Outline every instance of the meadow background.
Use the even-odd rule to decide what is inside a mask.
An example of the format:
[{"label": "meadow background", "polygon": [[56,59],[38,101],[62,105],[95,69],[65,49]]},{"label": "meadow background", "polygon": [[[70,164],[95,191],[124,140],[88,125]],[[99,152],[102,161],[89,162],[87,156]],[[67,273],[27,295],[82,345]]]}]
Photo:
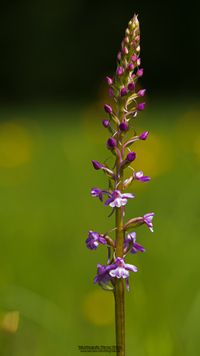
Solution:
[{"label": "meadow background", "polygon": [[130,278],[131,292],[126,294],[126,325],[127,355],[146,356],[196,356],[200,350],[199,332],[200,324],[200,262],[199,258],[200,242],[200,189],[200,128],[199,77],[197,71],[199,60],[199,49],[197,27],[198,6],[190,2],[190,8],[180,7],[179,2],[159,5],[145,1],[139,5],[128,0],[124,10],[113,1],[97,4],[87,1],[67,2],[61,1],[56,2],[22,1],[4,4],[1,14],[0,41],[2,51],[0,61],[0,258],[0,356],[54,356],[79,355],[78,345],[114,345],[114,307],[112,294],[103,291],[93,283],[97,263],[106,261],[103,247],[95,252],[85,249],[85,240],[89,229],[105,231],[113,227],[113,218],[108,219],[109,210],[88,195],[92,186],[104,187],[104,175],[92,169],[91,159],[103,160],[110,156],[105,147],[107,133],[100,123],[104,117],[103,104],[107,95],[104,77],[115,69],[115,57],[126,25],[133,12],[139,12],[142,29],[142,61],[146,72],[140,84],[147,89],[146,110],[136,120],[136,131],[150,130],[149,139],[134,146],[138,156],[134,166],[153,178],[149,184],[135,183],[130,190],[136,194],[136,199],[127,207],[127,218],[155,211],[155,231],[153,235],[143,226],[138,231],[138,239],[145,247],[147,253],[129,257],[129,261],[138,266],[139,272]]}]

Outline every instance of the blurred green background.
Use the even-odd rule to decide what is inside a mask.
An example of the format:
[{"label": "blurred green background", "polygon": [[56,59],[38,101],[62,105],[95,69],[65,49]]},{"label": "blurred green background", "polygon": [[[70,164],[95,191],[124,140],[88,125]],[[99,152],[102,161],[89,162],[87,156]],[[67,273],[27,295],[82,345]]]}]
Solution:
[{"label": "blurred green background", "polygon": [[131,189],[136,195],[136,199],[130,203],[127,209],[127,218],[155,211],[155,231],[153,235],[143,226],[138,231],[138,240],[146,247],[146,253],[129,257],[129,262],[138,266],[139,272],[130,278],[131,291],[126,293],[126,327],[127,355],[146,356],[197,356],[200,350],[199,330],[200,326],[200,262],[199,258],[200,212],[200,128],[199,77],[196,71],[199,60],[198,21],[199,5],[193,1],[186,7],[178,1],[159,4],[143,1],[141,5],[127,0],[125,8],[113,1],[97,3],[86,1],[59,1],[22,1],[3,3],[0,18],[0,40],[2,52],[0,59],[0,298],[0,356],[53,356],[80,355],[78,345],[115,345],[113,295],[92,284],[97,264],[106,262],[106,253],[103,247],[95,252],[85,249],[85,240],[89,229],[102,232],[112,228],[114,224],[113,218],[107,219],[110,210],[88,195],[92,186],[105,187],[104,175],[91,169],[91,159],[103,160],[109,156],[105,146],[107,135],[100,122],[105,117],[102,108],[107,94],[103,78],[115,70],[115,57],[127,23],[133,12],[139,12],[142,30],[142,62],[145,68],[145,75],[140,84],[148,89],[146,110],[136,120],[136,131],[150,130],[149,140],[136,144],[137,159],[134,167],[153,177],[149,184],[136,183]]}]

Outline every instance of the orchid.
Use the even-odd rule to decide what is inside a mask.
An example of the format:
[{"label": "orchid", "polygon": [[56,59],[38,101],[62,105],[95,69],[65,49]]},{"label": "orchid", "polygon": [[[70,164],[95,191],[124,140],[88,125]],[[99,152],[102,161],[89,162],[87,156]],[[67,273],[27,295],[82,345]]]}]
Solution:
[{"label": "orchid", "polygon": [[[138,144],[147,140],[150,131],[145,131],[141,133],[137,133],[134,126],[136,118],[144,110],[146,105],[143,99],[146,93],[146,89],[142,89],[138,84],[138,79],[142,78],[144,73],[144,69],[140,67],[141,63],[140,52],[140,29],[137,14],[128,23],[124,38],[121,44],[121,48],[117,55],[117,67],[113,76],[106,76],[106,82],[108,86],[108,93],[112,102],[104,104],[104,113],[107,117],[102,118],[102,126],[109,131],[109,136],[107,137],[105,147],[108,151],[113,161],[110,165],[107,165],[108,159],[102,163],[96,160],[92,160],[93,169],[103,172],[107,178],[108,184],[104,190],[96,187],[92,188],[90,192],[92,197],[97,198],[107,207],[112,209],[109,217],[115,212],[115,224],[110,231],[103,234],[90,230],[86,242],[87,249],[94,250],[103,245],[108,253],[107,263],[97,265],[97,274],[94,279],[94,283],[98,284],[104,289],[114,292],[115,302],[116,342],[118,349],[117,356],[125,356],[125,341],[124,337],[125,333],[124,293],[124,284],[129,291],[129,282],[130,272],[137,272],[138,268],[134,264],[130,264],[125,261],[126,257],[130,254],[132,260],[136,252],[144,252],[145,248],[136,240],[136,232],[134,230],[142,225],[146,225],[151,232],[153,232],[153,221],[154,213],[147,213],[138,217],[134,217],[125,222],[126,212],[126,206],[130,200],[135,200],[135,194],[125,191],[129,186],[136,181],[143,182],[150,182],[150,177],[144,174],[142,170],[138,171],[134,170],[134,164],[137,159],[136,149],[132,149],[133,144],[137,149]],[[131,171],[131,175],[124,175],[127,169],[127,173]],[[114,232],[115,238],[108,236]],[[137,240],[141,238],[137,232],[137,234]]]},{"label": "orchid", "polygon": [[108,205],[113,208],[118,208],[126,205],[128,201],[128,199],[131,199],[135,197],[132,193],[126,193],[122,194],[119,190],[114,190],[111,194],[111,195],[107,201],[106,199],[105,206],[107,206]]},{"label": "orchid", "polygon": [[90,231],[89,230],[88,237],[86,240],[86,244],[89,249],[93,250],[97,249],[97,248],[99,244],[103,244],[103,245],[107,243],[105,238],[100,234],[96,232]]}]

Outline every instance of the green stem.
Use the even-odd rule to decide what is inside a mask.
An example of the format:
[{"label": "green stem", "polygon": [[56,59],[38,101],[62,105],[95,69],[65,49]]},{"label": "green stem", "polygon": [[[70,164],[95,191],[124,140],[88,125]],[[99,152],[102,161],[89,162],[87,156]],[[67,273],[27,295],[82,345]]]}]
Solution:
[{"label": "green stem", "polygon": [[[116,338],[117,356],[125,356],[125,317],[124,294],[124,280],[120,278],[119,280],[116,277],[114,293],[115,299],[115,318]],[[120,208],[116,208],[116,257],[123,257],[124,237],[123,224],[124,226],[123,217],[123,211],[121,206]],[[122,186],[123,176],[122,173],[119,179],[120,183],[117,189],[122,190]],[[120,161],[116,161],[116,171],[118,174],[119,165]]]},{"label": "green stem", "polygon": [[[117,356],[124,356],[125,354],[125,324],[124,291],[124,283],[123,279],[117,279],[116,277],[115,291],[114,289],[115,301],[115,318],[116,336]],[[116,212],[116,224],[117,228],[116,233],[116,256],[118,257],[122,257],[123,255],[123,248],[124,234],[122,229],[123,225],[123,220],[122,209],[117,207]]]}]

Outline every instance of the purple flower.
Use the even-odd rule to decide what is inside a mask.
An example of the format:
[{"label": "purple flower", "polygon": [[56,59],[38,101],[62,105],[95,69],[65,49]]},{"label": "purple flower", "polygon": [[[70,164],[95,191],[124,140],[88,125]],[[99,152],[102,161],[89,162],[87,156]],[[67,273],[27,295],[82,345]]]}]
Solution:
[{"label": "purple flower", "polygon": [[127,204],[128,199],[136,198],[135,197],[134,195],[130,193],[126,193],[122,194],[119,190],[114,190],[109,198],[106,200],[105,205],[105,206],[109,206],[108,205],[113,208],[117,207],[118,208]]},{"label": "purple flower", "polygon": [[130,91],[134,91],[135,87],[135,83],[133,82],[132,82],[128,84],[128,88]]},{"label": "purple flower", "polygon": [[126,286],[129,291],[129,280],[128,282],[129,276],[129,272],[137,272],[137,267],[131,264],[127,264],[125,263],[123,258],[117,257],[114,263],[110,265],[105,266],[98,264],[97,267],[97,274],[94,280],[94,283],[97,283],[102,284],[100,283],[106,284],[110,281],[111,277],[116,278],[121,278],[126,279]]},{"label": "purple flower", "polygon": [[145,103],[143,102],[144,103],[139,103],[137,106],[137,110],[139,111],[143,111],[145,107]]},{"label": "purple flower", "polygon": [[136,73],[136,76],[140,77],[143,76],[144,71],[142,67],[141,69],[138,69]]},{"label": "purple flower", "polygon": [[127,123],[123,121],[123,122],[120,123],[119,127],[121,131],[127,131],[128,129],[128,124]]},{"label": "purple flower", "polygon": [[138,97],[143,97],[145,95],[146,89],[142,89],[137,92]]},{"label": "purple flower", "polygon": [[131,162],[135,160],[136,158],[136,153],[134,152],[129,152],[127,155],[126,160],[129,162]]},{"label": "purple flower", "polygon": [[101,189],[97,188],[92,188],[91,191],[91,196],[94,197],[98,197],[102,202],[103,198],[103,191]]},{"label": "purple flower", "polygon": [[110,125],[110,121],[105,119],[105,120],[102,121],[103,126],[106,128],[108,128]]},{"label": "purple flower", "polygon": [[108,85],[112,85],[113,83],[113,79],[110,77],[108,76],[104,79],[106,79]]},{"label": "purple flower", "polygon": [[139,172],[135,172],[134,175],[135,179],[136,179],[142,182],[146,182],[150,181],[151,178],[148,176],[144,176],[143,172],[141,171],[137,171]]},{"label": "purple flower", "polygon": [[123,87],[120,92],[121,97],[125,96],[125,94],[126,96],[128,92],[126,88],[126,87]]},{"label": "purple flower", "polygon": [[86,240],[86,244],[88,249],[95,250],[96,250],[99,244],[101,244],[105,245],[107,243],[105,237],[104,239],[103,235],[96,232],[90,230],[88,234],[88,238]]},{"label": "purple flower", "polygon": [[119,77],[120,76],[124,73],[124,68],[122,67],[117,67],[116,73]]},{"label": "purple flower", "polygon": [[112,148],[116,147],[117,144],[115,139],[112,137],[110,137],[107,141],[107,145],[108,149],[114,149]]},{"label": "purple flower", "polygon": [[149,133],[150,132],[147,131],[143,132],[141,135],[140,133],[139,139],[142,140],[146,140],[149,134]]},{"label": "purple flower", "polygon": [[139,251],[141,252],[145,252],[145,251],[144,247],[136,242],[136,233],[134,232],[132,232],[128,234],[126,239],[125,240],[125,246],[127,243],[127,245],[131,244],[132,246],[131,250],[129,251],[133,254]]},{"label": "purple flower", "polygon": [[99,264],[97,266],[97,274],[94,279],[94,283],[102,284],[106,284],[110,281],[111,277],[108,273],[109,271],[112,267],[112,265],[108,265],[106,266]]},{"label": "purple flower", "polygon": [[129,271],[136,272],[137,272],[137,267],[133,265],[125,263],[123,258],[117,257],[114,264],[112,265],[112,269],[110,269],[109,273],[111,277],[120,278],[125,278],[125,279],[129,277]]},{"label": "purple flower", "polygon": [[110,105],[106,104],[105,103],[104,108],[105,112],[111,114],[112,112],[112,107]]},{"label": "purple flower", "polygon": [[153,211],[152,213],[148,213],[143,216],[143,221],[147,226],[150,230],[152,233],[153,231],[153,224],[152,222],[154,215]]}]

